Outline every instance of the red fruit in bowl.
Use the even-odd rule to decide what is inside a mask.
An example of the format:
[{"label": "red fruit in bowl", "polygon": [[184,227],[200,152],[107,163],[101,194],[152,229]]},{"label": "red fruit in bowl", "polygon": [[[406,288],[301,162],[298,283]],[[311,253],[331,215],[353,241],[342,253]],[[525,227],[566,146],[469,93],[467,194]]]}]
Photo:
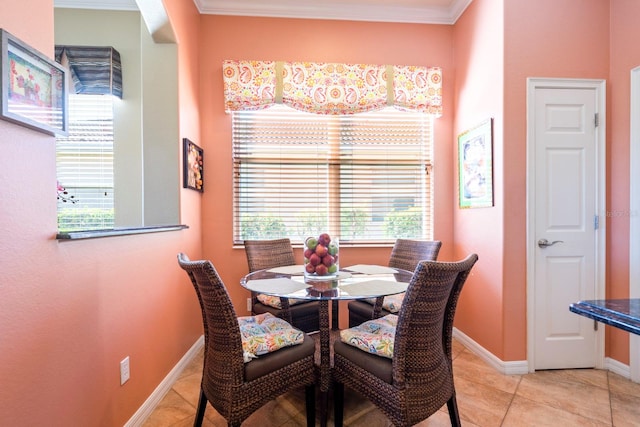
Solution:
[{"label": "red fruit in bowl", "polygon": [[322,258],[322,264],[323,264],[327,267],[331,266],[331,265],[335,264],[335,261],[333,256],[328,254]]},{"label": "red fruit in bowl", "polygon": [[326,247],[327,246],[328,246],[331,241],[331,239],[330,235],[326,233],[321,233],[317,240],[319,244],[321,244]]},{"label": "red fruit in bowl", "polygon": [[306,249],[304,252],[304,258],[309,259],[310,257],[313,253],[314,252],[310,249]]},{"label": "red fruit in bowl", "polygon": [[321,264],[321,257],[314,253],[308,258],[309,260],[309,264],[310,264],[315,267],[316,266],[320,264]]},{"label": "red fruit in bowl", "polygon": [[328,250],[327,247],[321,244],[316,245],[315,254],[319,256],[321,258],[327,255],[328,254]]},{"label": "red fruit in bowl", "polygon": [[315,272],[315,268],[311,263],[307,263],[305,266],[305,269],[307,273],[313,273]]},{"label": "red fruit in bowl", "polygon": [[327,274],[328,270],[327,266],[324,265],[324,264],[320,264],[316,266],[315,270],[316,274],[321,276]]}]

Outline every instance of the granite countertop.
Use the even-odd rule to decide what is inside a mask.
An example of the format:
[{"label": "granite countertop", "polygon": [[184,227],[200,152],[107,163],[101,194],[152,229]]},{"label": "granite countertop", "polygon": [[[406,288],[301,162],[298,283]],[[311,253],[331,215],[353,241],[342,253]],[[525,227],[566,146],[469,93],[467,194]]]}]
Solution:
[{"label": "granite countertop", "polygon": [[640,299],[607,299],[603,300],[586,300],[571,304],[569,310],[575,313],[590,318],[608,325],[614,327],[621,329],[634,334],[640,335]]}]

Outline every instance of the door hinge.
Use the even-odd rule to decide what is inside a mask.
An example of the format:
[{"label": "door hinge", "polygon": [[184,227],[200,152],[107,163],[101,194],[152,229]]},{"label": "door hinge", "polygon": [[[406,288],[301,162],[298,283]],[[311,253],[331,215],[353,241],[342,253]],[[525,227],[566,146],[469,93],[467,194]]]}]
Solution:
[{"label": "door hinge", "polygon": [[595,117],[594,122],[596,129],[599,125],[599,113],[595,113]]},{"label": "door hinge", "polygon": [[594,331],[596,331],[597,333],[598,329],[598,323],[595,319],[594,322]]},{"label": "door hinge", "polygon": [[594,230],[598,230],[599,228],[599,217],[598,215],[594,215]]}]

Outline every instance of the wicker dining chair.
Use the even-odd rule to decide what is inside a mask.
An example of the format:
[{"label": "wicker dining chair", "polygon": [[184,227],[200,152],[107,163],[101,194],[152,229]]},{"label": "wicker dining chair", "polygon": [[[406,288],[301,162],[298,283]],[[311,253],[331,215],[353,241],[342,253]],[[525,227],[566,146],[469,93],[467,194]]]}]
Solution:
[{"label": "wicker dining chair", "polygon": [[[443,242],[437,240],[431,241],[426,241],[406,239],[397,239],[392,249],[388,264],[389,267],[407,270],[413,272],[421,260],[436,260]],[[349,327],[353,327],[374,318],[374,305],[371,300],[361,299],[348,302],[349,322]],[[378,317],[381,317],[391,313],[381,308]]]},{"label": "wicker dining chair", "polygon": [[453,322],[458,299],[464,283],[478,258],[476,254],[471,254],[462,261],[454,262],[424,261],[420,262],[408,287],[405,299],[398,315],[395,330],[393,354],[392,359],[369,353],[336,338],[334,345],[334,366],[335,426],[342,426],[344,405],[343,401],[345,385],[369,399],[384,413],[395,426],[410,426],[418,423],[438,411],[446,402],[452,426],[460,426],[460,418],[457,406],[452,363],[452,338]]},{"label": "wicker dining chair", "polygon": [[314,357],[315,345],[313,339],[305,334],[303,343],[276,350],[245,363],[239,322],[229,295],[215,268],[211,262],[206,260],[190,261],[186,254],[180,253],[178,257],[179,264],[187,273],[194,287],[201,307],[204,330],[204,362],[200,394],[194,426],[201,426],[208,401],[227,420],[228,426],[240,426],[243,421],[263,405],[282,394],[295,389],[305,387],[307,423],[308,427],[315,426],[315,388]]},{"label": "wicker dining chair", "polygon": [[[259,270],[284,266],[295,265],[296,261],[290,239],[286,238],[268,240],[245,240],[244,244],[246,256],[250,273]],[[268,312],[286,320],[293,325],[305,332],[319,331],[319,306],[317,301],[305,301],[291,304],[287,298],[280,298],[280,308],[270,306],[259,301],[257,293],[252,292],[251,299],[251,310],[253,315]]]}]

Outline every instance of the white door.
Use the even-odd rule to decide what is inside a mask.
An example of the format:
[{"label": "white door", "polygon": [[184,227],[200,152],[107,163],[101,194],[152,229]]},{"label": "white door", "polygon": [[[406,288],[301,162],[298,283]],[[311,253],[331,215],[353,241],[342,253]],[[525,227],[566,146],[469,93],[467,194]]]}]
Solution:
[{"label": "white door", "polygon": [[528,178],[529,182],[528,237],[529,271],[533,273],[528,307],[533,309],[532,330],[532,369],[554,369],[595,367],[599,365],[599,343],[594,321],[570,312],[568,307],[572,302],[599,298],[600,263],[604,259],[599,242],[602,238],[605,221],[601,214],[603,202],[600,191],[604,183],[600,165],[604,163],[604,133],[600,131],[598,118],[604,117],[599,100],[604,96],[600,85],[568,84],[549,85],[530,81],[529,142]]}]

